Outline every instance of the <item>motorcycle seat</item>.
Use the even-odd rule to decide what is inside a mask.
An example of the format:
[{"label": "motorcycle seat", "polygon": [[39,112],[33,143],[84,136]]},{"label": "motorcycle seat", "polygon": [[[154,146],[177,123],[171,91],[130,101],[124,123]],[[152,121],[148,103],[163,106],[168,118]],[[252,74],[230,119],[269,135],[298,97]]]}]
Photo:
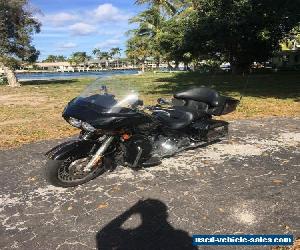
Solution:
[{"label": "motorcycle seat", "polygon": [[205,113],[201,113],[184,106],[180,107],[176,107],[168,108],[164,109],[156,110],[152,113],[154,117],[155,117],[163,124],[171,129],[177,130],[185,127],[192,123],[195,119],[198,119],[201,115],[205,115]]}]

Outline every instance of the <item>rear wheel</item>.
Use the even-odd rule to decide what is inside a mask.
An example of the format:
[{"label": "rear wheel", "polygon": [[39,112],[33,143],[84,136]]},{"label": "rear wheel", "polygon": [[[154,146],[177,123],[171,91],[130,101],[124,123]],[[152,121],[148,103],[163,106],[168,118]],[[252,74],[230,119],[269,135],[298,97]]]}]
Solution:
[{"label": "rear wheel", "polygon": [[46,178],[49,183],[55,186],[64,187],[73,187],[87,182],[93,179],[102,174],[106,171],[104,161],[97,166],[89,172],[83,171],[84,167],[86,166],[90,159],[90,157],[81,158],[77,159],[76,157],[70,157],[65,160],[48,160],[46,167]]}]

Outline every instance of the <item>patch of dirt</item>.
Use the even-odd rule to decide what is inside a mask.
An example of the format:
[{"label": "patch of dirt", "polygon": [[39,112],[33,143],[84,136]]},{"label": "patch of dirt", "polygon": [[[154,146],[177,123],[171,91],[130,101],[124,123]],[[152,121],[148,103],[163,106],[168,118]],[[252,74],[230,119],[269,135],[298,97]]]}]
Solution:
[{"label": "patch of dirt", "polygon": [[4,126],[8,125],[19,124],[29,123],[35,120],[29,119],[10,119],[12,120],[8,120],[2,121],[0,122],[0,126]]},{"label": "patch of dirt", "polygon": [[[230,143],[226,142],[213,144],[203,148],[197,148],[193,150],[188,150],[170,158],[166,158],[162,160],[162,164],[150,168],[139,171],[139,179],[142,175],[142,179],[153,179],[158,172],[168,172],[168,174],[177,173],[184,174],[188,172],[195,172],[208,163],[217,164],[222,164],[225,160],[233,157],[240,160],[251,157],[260,156],[268,152],[274,152],[286,147],[294,147],[299,145],[300,133],[292,132],[288,133],[280,133],[280,134],[268,139],[248,138],[245,140],[249,143],[236,143],[238,142]],[[109,178],[134,179],[137,177],[132,170],[128,168],[122,168],[106,176]],[[239,213],[241,217],[240,220],[246,222],[251,219],[251,215]],[[212,166],[210,170],[215,171],[215,170]]]},{"label": "patch of dirt", "polygon": [[287,247],[289,246],[285,247],[281,246],[272,247],[271,250],[300,250],[300,236],[294,243],[292,247]]},{"label": "patch of dirt", "polygon": [[241,209],[243,210],[236,209],[238,210],[235,210],[235,214],[234,215],[238,222],[239,223],[241,223],[247,225],[251,225],[256,223],[256,219],[254,214],[250,211],[246,210]]},{"label": "patch of dirt", "polygon": [[30,95],[28,94],[23,94],[19,93],[21,94],[15,94],[1,95],[0,98],[0,105],[11,106],[11,105],[16,106],[22,105],[35,106],[39,104],[47,102],[47,98],[44,96],[31,93]]}]

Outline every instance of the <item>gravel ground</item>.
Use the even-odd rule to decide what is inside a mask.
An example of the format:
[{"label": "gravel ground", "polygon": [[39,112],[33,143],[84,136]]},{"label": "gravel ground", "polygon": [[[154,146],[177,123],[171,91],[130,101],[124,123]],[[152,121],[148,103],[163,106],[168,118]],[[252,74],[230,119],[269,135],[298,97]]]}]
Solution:
[{"label": "gravel ground", "polygon": [[[1,177],[0,205],[1,231],[0,249],[178,249],[195,249],[191,244],[191,234],[292,234],[296,237],[300,236],[300,197],[299,172],[300,118],[270,118],[268,119],[235,121],[231,125],[231,139],[203,148],[187,151],[173,158],[166,159],[159,166],[137,171],[120,167],[80,187],[66,189],[53,187],[46,183],[43,176],[46,159],[42,154],[59,142],[57,141],[45,141],[31,144],[15,149],[0,151]],[[201,247],[200,249],[270,249],[270,247]]]}]

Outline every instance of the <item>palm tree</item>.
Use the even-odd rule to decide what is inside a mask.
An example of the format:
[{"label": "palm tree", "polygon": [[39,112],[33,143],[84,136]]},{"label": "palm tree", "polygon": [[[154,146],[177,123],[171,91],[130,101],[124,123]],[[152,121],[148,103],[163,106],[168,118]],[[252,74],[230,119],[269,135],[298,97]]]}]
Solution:
[{"label": "palm tree", "polygon": [[95,48],[94,50],[93,48],[92,54],[94,54],[97,58],[100,53],[101,51],[99,48]]},{"label": "palm tree", "polygon": [[194,12],[198,9],[200,8],[201,4],[202,3],[198,0],[181,0],[179,4],[177,6],[180,11],[177,12],[177,17],[175,18],[184,18],[188,17]]},{"label": "palm tree", "polygon": [[113,56],[118,55],[120,55],[121,49],[117,47],[115,48],[111,48],[110,52],[111,50],[110,54]]},{"label": "palm tree", "polygon": [[139,5],[146,4],[150,4],[151,7],[155,7],[153,6],[160,7],[158,8],[164,10],[168,13],[166,14],[172,14],[172,15],[176,13],[176,5],[180,3],[182,1],[178,0],[136,0],[135,3],[135,4]]},{"label": "palm tree", "polygon": [[[102,51],[98,48],[94,48],[92,52],[93,56],[94,54],[98,60],[101,60],[100,56],[101,52]],[[99,63],[98,66],[99,68]]]},{"label": "palm tree", "polygon": [[66,61],[66,60],[65,56],[61,55],[59,55],[58,54],[57,59],[58,62],[62,62]]},{"label": "palm tree", "polygon": [[161,34],[165,19],[160,13],[159,9],[155,6],[154,6],[149,9],[142,12],[138,15],[130,19],[130,23],[138,23],[139,25],[138,29],[132,30],[132,33],[136,36],[140,36],[147,37],[149,42],[149,48],[151,51],[151,55],[155,58],[157,66],[158,68],[160,61],[161,55],[159,47],[160,40]]},{"label": "palm tree", "polygon": [[89,57],[87,56],[86,52],[74,52],[68,60],[69,61],[71,65],[75,65],[76,66],[80,64],[85,62]]},{"label": "palm tree", "polygon": [[118,56],[116,57],[117,61],[117,67],[119,67],[119,57],[121,53],[121,49],[117,47],[113,48],[111,48],[110,53],[111,57]]},{"label": "palm tree", "polygon": [[102,51],[98,48],[94,48],[96,49],[93,49],[92,53],[100,60],[104,59],[105,61],[106,69],[108,66],[108,61],[111,57],[109,52],[103,51]]},{"label": "palm tree", "polygon": [[44,60],[42,61],[45,62],[56,62],[57,58],[55,55],[48,55],[48,57]]},{"label": "palm tree", "polygon": [[155,37],[161,28],[164,19],[160,14],[159,10],[155,7],[146,10],[134,17],[129,20],[130,23],[138,23],[139,27],[135,30],[138,34],[138,35],[149,36],[153,38]]},{"label": "palm tree", "polygon": [[105,51],[104,51],[100,53],[100,58],[105,60],[106,68],[108,68],[109,64],[108,60],[111,58],[110,53]]}]

